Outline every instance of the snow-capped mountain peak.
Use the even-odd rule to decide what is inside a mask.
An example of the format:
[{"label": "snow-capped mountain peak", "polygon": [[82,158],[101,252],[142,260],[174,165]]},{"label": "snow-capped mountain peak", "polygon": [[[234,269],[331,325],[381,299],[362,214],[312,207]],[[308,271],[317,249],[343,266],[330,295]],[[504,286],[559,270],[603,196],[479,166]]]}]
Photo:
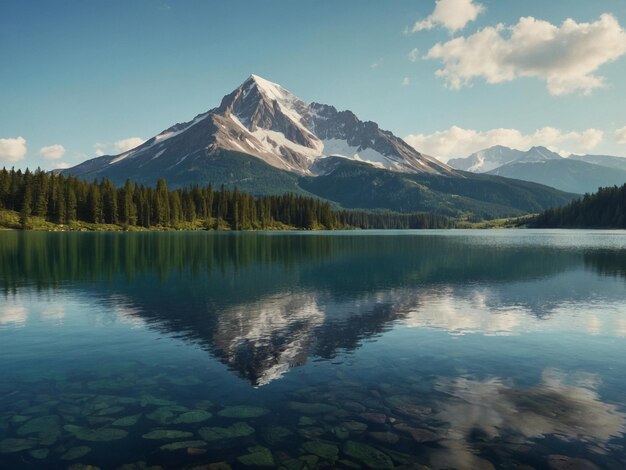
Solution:
[{"label": "snow-capped mountain peak", "polygon": [[331,106],[305,102],[280,85],[256,75],[250,75],[239,87],[223,98],[220,106],[197,116],[192,121],[174,125],[127,153],[94,160],[83,164],[91,170],[102,164],[109,166],[127,164],[132,159],[140,169],[159,163],[159,167],[173,168],[184,162],[188,165],[199,159],[208,158],[223,150],[237,152],[258,158],[279,169],[302,174],[312,174],[312,168],[316,161],[327,156],[340,156],[369,163],[373,166],[399,172],[445,174],[455,174],[453,169],[433,158],[423,155],[390,132],[380,129],[375,122],[361,121],[350,111],[339,111]]}]

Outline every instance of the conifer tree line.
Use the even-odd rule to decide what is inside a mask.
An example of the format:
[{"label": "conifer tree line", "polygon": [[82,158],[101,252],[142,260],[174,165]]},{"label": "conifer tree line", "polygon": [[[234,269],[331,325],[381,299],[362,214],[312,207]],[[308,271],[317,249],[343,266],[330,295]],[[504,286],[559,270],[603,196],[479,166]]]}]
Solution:
[{"label": "conifer tree line", "polygon": [[559,208],[549,209],[536,217],[531,223],[532,227],[565,228],[626,228],[626,184],[620,187],[616,186],[601,188],[596,193],[586,194],[581,198]]},{"label": "conifer tree line", "polygon": [[58,224],[69,224],[78,221],[100,224],[115,224],[129,227],[184,228],[186,223],[201,224],[202,228],[217,229],[249,230],[275,228],[281,224],[301,229],[382,228],[436,228],[447,227],[450,223],[446,217],[429,214],[412,214],[378,213],[333,210],[330,203],[313,198],[292,194],[276,196],[255,196],[233,189],[196,186],[184,189],[169,190],[165,181],[161,178],[154,188],[127,181],[123,187],[118,188],[109,180],[105,179],[86,182],[74,177],[37,170],[33,172],[2,168],[0,172],[0,208],[19,212],[21,225],[26,229],[30,217],[36,216]]}]

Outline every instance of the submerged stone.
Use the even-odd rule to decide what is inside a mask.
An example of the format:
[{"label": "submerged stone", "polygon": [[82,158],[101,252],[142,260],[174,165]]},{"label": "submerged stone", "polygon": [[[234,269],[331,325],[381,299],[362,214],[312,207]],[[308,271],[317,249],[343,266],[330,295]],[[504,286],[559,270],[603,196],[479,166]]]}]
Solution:
[{"label": "submerged stone", "polygon": [[274,467],[275,465],[274,459],[272,453],[268,448],[260,446],[256,446],[248,448],[249,454],[244,455],[237,458],[238,461],[243,464],[249,466]]},{"label": "submerged stone", "polygon": [[163,451],[175,451],[183,449],[204,447],[208,444],[204,441],[196,440],[194,441],[185,441],[177,442],[166,444],[159,448]]},{"label": "submerged stone", "polygon": [[0,441],[0,453],[14,453],[30,449],[38,445],[38,441],[34,439],[9,438]]},{"label": "submerged stone", "polygon": [[399,441],[400,437],[394,433],[388,432],[369,432],[368,435],[375,440],[382,443],[387,444],[395,444]]},{"label": "submerged stone", "polygon": [[226,407],[217,414],[222,417],[241,419],[255,418],[262,416],[270,412],[265,408],[256,406],[240,405],[238,406],[230,406]]},{"label": "submerged stone", "polygon": [[231,465],[226,462],[216,462],[208,465],[208,469],[211,470],[231,470]]},{"label": "submerged stone", "polygon": [[122,439],[128,436],[128,432],[123,430],[110,428],[90,429],[75,425],[66,425],[62,428],[80,440],[95,442],[105,442]]},{"label": "submerged stone", "polygon": [[98,467],[93,465],[84,464],[80,463],[76,463],[68,467],[67,470],[102,470]]},{"label": "submerged stone", "polygon": [[360,413],[359,416],[366,421],[376,424],[384,424],[387,420],[387,416],[381,413]]},{"label": "submerged stone", "polygon": [[141,414],[136,414],[138,415],[133,415],[124,417],[117,419],[111,423],[114,426],[128,427],[136,425],[141,416]]},{"label": "submerged stone", "polygon": [[193,433],[185,431],[173,430],[161,429],[163,430],[155,430],[142,435],[142,438],[146,439],[155,440],[163,440],[178,439],[192,437]]},{"label": "submerged stone", "polygon": [[97,416],[103,416],[121,413],[125,408],[122,406],[117,405],[119,406],[112,406],[104,408],[97,412]]},{"label": "submerged stone", "polygon": [[173,422],[179,415],[188,411],[188,409],[184,407],[176,406],[168,406],[166,407],[161,407],[155,410],[150,413],[146,414],[146,417],[151,420],[159,423],[165,425],[169,424],[173,424]]},{"label": "submerged stone", "polygon": [[298,426],[309,426],[314,425],[317,421],[316,419],[308,416],[301,416],[298,422]]},{"label": "submerged stone", "polygon": [[29,455],[34,458],[40,460],[46,459],[47,458],[49,454],[49,450],[47,449],[35,449],[37,450],[33,450],[29,451]]},{"label": "submerged stone", "polygon": [[322,403],[315,403],[295,402],[293,401],[288,403],[288,407],[293,410],[302,414],[309,415],[323,414],[336,412],[338,408],[334,406]]},{"label": "submerged stone", "polygon": [[355,441],[347,441],[343,448],[343,452],[350,457],[359,461],[368,467],[374,469],[394,469],[394,464],[390,457],[377,449],[371,446]]},{"label": "submerged stone", "polygon": [[266,442],[272,446],[279,444],[281,442],[287,437],[293,434],[290,430],[284,427],[280,426],[269,426],[263,430],[263,437]]},{"label": "submerged stone", "polygon": [[585,459],[571,457],[560,455],[553,454],[548,456],[548,464],[551,470],[599,470],[599,467],[590,461]]},{"label": "submerged stone", "polygon": [[60,431],[60,420],[59,416],[53,415],[47,415],[31,419],[17,429],[16,434],[20,436],[35,434],[48,433],[52,430]]},{"label": "submerged stone", "polygon": [[339,448],[334,445],[318,441],[307,441],[302,446],[307,452],[318,456],[326,460],[333,461],[337,458],[339,452]]},{"label": "submerged stone", "polygon": [[347,428],[349,431],[358,432],[363,432],[367,430],[368,429],[368,425],[367,424],[355,421],[349,421],[342,423],[343,427]]},{"label": "submerged stone", "polygon": [[350,432],[348,428],[344,426],[335,426],[333,429],[333,433],[337,439],[342,440],[348,439],[350,435]]},{"label": "submerged stone", "polygon": [[139,402],[142,407],[145,407],[150,405],[155,406],[171,406],[176,405],[176,402],[170,400],[164,399],[159,398],[151,395],[145,395],[141,397]]},{"label": "submerged stone", "polygon": [[61,456],[61,460],[75,460],[79,458],[83,457],[91,452],[92,448],[85,446],[78,446],[71,448]]},{"label": "submerged stone", "polygon": [[231,439],[245,437],[254,434],[255,430],[245,422],[239,422],[227,427],[203,427],[198,432],[203,439],[207,441],[215,441],[225,439]]},{"label": "submerged stone", "polygon": [[180,415],[171,422],[174,424],[190,424],[199,423],[207,420],[212,417],[212,413],[204,410],[195,410],[193,411],[186,412]]}]

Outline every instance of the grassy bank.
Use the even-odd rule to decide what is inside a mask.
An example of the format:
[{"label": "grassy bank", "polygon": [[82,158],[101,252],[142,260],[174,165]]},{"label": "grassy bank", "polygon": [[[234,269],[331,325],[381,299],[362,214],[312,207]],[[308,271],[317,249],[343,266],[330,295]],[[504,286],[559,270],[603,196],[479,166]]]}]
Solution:
[{"label": "grassy bank", "polygon": [[[28,218],[27,223],[23,226],[20,222],[20,216],[18,212],[0,209],[0,230],[5,229],[43,231],[148,231],[187,230],[191,231],[198,230],[219,230],[226,231],[231,230],[230,225],[222,219],[197,220],[193,222],[182,222],[173,226],[160,226],[142,227],[129,225],[111,224],[98,224],[80,221],[75,221],[68,224],[57,224],[40,217],[32,216]],[[265,230],[296,230],[296,227],[283,224],[278,222],[274,222],[268,227],[262,229]],[[263,228],[258,227],[259,231]]]}]

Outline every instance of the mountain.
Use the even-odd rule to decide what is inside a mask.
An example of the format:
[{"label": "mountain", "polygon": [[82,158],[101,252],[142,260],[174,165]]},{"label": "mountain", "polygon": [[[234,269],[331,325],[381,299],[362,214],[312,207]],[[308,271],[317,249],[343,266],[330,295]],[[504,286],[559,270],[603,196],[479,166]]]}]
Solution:
[{"label": "mountain", "polygon": [[225,152],[235,152],[253,156],[276,168],[303,175],[310,174],[310,168],[317,160],[326,156],[338,155],[367,162],[374,166],[400,172],[442,174],[454,174],[452,169],[435,159],[421,154],[401,139],[381,129],[374,122],[362,122],[350,111],[337,111],[334,107],[315,103],[307,104],[280,86],[253,74],[239,87],[223,99],[219,107],[198,115],[191,121],[174,125],[134,149],[118,155],[99,157],[72,168],[67,172],[82,177],[97,177],[111,175],[141,173],[143,180],[165,173],[174,173],[180,176],[186,172],[194,173],[212,158]]},{"label": "mountain", "polygon": [[196,184],[225,185],[255,194],[280,194],[288,192],[325,198],[344,208],[410,211],[433,211],[452,216],[479,215],[483,217],[505,216],[538,211],[568,202],[574,196],[542,186],[458,171],[443,163],[418,151],[399,138],[370,121],[360,121],[352,111],[339,111],[332,106],[316,103],[306,103],[279,85],[252,74],[240,87],[223,98],[219,106],[196,116],[193,120],[172,126],[133,149],[118,155],[108,155],[95,158],[62,172],[82,179],[107,178],[121,186],[127,178],[144,185],[153,185],[163,177],[171,188],[186,187]]},{"label": "mountain", "polygon": [[626,182],[626,171],[607,167],[568,158],[562,158],[553,153],[546,155],[534,155],[535,160],[525,160],[521,159],[492,170],[488,174],[501,176],[548,185],[563,191],[580,194],[597,191],[598,187],[621,185]]},{"label": "mountain", "polygon": [[626,171],[626,158],[624,157],[611,156],[601,155],[571,155],[567,158],[574,160],[584,161],[585,162]]},{"label": "mountain", "polygon": [[505,164],[513,161],[521,157],[525,152],[503,146],[497,145],[474,153],[468,157],[452,159],[447,162],[449,166],[456,169],[476,173],[482,173],[487,172]]}]

